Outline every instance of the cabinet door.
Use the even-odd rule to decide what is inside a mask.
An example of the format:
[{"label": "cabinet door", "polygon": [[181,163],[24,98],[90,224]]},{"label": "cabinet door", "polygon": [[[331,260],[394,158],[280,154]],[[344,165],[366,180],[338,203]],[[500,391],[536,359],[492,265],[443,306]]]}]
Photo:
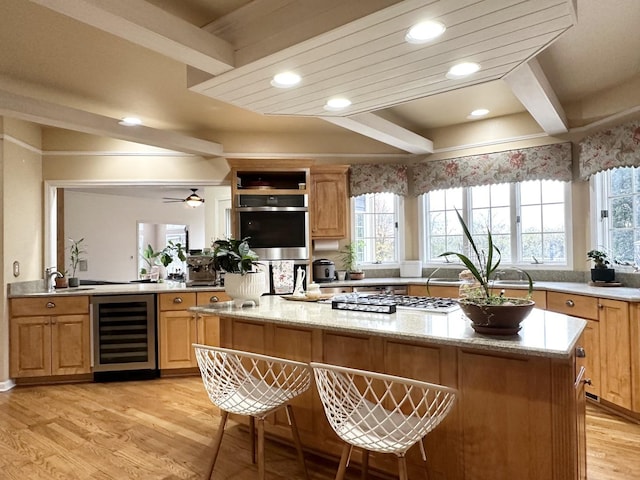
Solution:
[{"label": "cabinet door", "polygon": [[196,323],[195,316],[189,312],[183,310],[181,311],[167,311],[161,312],[160,317],[159,333],[160,341],[160,369],[181,368],[190,368],[198,365],[192,345],[197,340]]},{"label": "cabinet door", "polygon": [[218,316],[212,315],[199,315],[196,317],[197,327],[197,342],[201,344],[213,346],[220,346],[220,320]]},{"label": "cabinet door", "polygon": [[51,328],[49,316],[35,316],[31,317],[16,317],[11,319],[10,330],[10,373],[12,378],[46,376],[51,375]]},{"label": "cabinet door", "polygon": [[600,397],[601,393],[600,354],[600,335],[599,330],[600,326],[598,321],[587,320],[587,324],[581,338],[581,346],[584,348],[586,356],[580,360],[580,364],[584,366],[586,370],[585,376],[591,380],[591,384],[586,384],[584,390],[593,395]]},{"label": "cabinet door", "polygon": [[54,375],[64,375],[90,373],[91,367],[90,326],[88,315],[62,315],[51,317],[51,373]]},{"label": "cabinet door", "polygon": [[341,239],[346,237],[347,233],[347,182],[345,173],[327,173],[313,172],[311,178],[312,217],[311,215],[312,226],[311,231],[313,238],[330,238]]},{"label": "cabinet door", "polygon": [[599,327],[600,333],[601,387],[601,398],[628,409],[631,409],[631,359],[629,309],[627,302],[605,299],[598,299],[600,325]]},{"label": "cabinet door", "polygon": [[434,297],[453,298],[459,298],[459,286],[443,285],[428,285],[428,289],[426,285],[409,285],[407,290],[409,295]]}]

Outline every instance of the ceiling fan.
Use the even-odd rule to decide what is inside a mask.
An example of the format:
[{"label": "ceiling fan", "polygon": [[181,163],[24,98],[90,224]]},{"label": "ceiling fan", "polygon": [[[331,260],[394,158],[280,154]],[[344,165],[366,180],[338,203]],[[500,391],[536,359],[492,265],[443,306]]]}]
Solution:
[{"label": "ceiling fan", "polygon": [[189,206],[194,208],[199,206],[206,201],[196,193],[198,189],[189,189],[193,192],[184,199],[167,197],[163,197],[164,203],[181,202],[186,202]]}]

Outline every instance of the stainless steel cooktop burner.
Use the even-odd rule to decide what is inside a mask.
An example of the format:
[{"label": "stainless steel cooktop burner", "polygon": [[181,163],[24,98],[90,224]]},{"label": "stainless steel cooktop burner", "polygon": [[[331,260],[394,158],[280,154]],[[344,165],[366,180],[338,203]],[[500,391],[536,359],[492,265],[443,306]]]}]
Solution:
[{"label": "stainless steel cooktop burner", "polygon": [[397,309],[418,310],[432,312],[437,312],[446,313],[457,310],[460,308],[456,300],[450,298],[434,297],[426,297],[406,295],[384,294],[372,294],[370,295],[360,295],[360,297],[366,298],[368,302],[378,302],[381,304],[394,304]]}]

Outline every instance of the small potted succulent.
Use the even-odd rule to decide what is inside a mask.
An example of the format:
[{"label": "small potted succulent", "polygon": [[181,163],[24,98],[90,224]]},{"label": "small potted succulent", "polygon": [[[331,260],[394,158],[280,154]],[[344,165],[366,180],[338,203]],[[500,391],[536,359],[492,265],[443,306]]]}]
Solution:
[{"label": "small potted succulent", "polygon": [[608,255],[605,251],[593,249],[586,253],[588,260],[592,260],[595,264],[591,270],[591,280],[594,282],[613,282],[615,279],[615,269],[609,267],[610,263],[608,259]]}]

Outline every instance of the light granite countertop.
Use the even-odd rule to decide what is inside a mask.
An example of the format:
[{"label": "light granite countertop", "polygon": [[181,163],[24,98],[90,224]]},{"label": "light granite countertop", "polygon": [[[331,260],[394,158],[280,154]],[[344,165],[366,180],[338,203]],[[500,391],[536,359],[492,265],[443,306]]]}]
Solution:
[{"label": "light granite countertop", "polygon": [[87,295],[93,296],[98,295],[115,295],[184,292],[213,291],[224,291],[224,287],[216,286],[208,286],[186,287],[184,283],[170,281],[158,283],[140,283],[120,284],[98,285],[81,285],[77,287],[57,289],[52,292],[48,292],[44,287],[44,281],[40,281],[12,283],[8,285],[8,298],[25,297],[60,296]]},{"label": "light granite countertop", "polygon": [[190,308],[191,311],[237,319],[262,321],[287,325],[361,334],[375,335],[397,339],[486,350],[496,352],[553,358],[569,358],[581,333],[586,325],[585,320],[535,308],[523,322],[521,331],[515,335],[502,337],[477,334],[471,327],[469,319],[459,310],[447,314],[418,312],[406,310],[399,310],[392,314],[334,310],[329,303],[306,302],[286,300],[278,296],[261,297],[260,305],[237,308],[230,302]]}]

